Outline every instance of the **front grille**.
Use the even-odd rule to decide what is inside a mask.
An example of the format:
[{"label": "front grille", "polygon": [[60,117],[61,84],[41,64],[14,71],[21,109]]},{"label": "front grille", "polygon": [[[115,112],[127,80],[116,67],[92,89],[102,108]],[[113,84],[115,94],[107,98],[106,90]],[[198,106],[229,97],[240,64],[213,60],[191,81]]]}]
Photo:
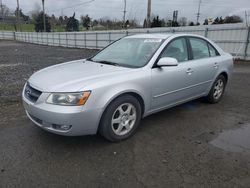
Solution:
[{"label": "front grille", "polygon": [[25,97],[30,100],[30,101],[35,103],[38,99],[42,93],[42,92],[32,87],[31,87],[29,83],[27,83],[25,88],[25,92],[23,93],[25,93]]}]

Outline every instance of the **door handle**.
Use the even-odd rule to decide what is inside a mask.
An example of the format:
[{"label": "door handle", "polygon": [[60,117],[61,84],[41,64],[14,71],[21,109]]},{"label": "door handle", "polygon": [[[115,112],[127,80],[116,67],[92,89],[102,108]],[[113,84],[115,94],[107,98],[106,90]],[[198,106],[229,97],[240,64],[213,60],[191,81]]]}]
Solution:
[{"label": "door handle", "polygon": [[190,75],[194,72],[191,68],[188,68],[186,72],[189,76]]},{"label": "door handle", "polygon": [[220,66],[219,65],[218,63],[214,63],[213,67],[216,69]]}]

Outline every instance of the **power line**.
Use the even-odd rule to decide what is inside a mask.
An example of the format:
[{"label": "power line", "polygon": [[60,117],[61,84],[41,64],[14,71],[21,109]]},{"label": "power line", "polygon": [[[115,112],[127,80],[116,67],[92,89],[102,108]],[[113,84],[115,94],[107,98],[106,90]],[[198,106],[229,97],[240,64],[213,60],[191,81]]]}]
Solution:
[{"label": "power line", "polygon": [[47,11],[50,12],[54,12],[59,11],[63,11],[63,10],[72,8],[86,4],[90,3],[96,0],[89,0],[91,1],[87,1],[80,3],[70,6],[58,9],[50,10]]}]

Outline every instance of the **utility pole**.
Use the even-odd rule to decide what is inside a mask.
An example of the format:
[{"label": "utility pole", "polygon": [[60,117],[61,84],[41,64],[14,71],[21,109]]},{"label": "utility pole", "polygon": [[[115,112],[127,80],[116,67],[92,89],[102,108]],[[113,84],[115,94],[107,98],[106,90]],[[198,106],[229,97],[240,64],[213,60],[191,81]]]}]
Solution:
[{"label": "utility pole", "polygon": [[44,0],[42,0],[43,12],[43,20],[44,28],[44,32],[46,32],[46,28],[45,17],[45,13],[44,4]]},{"label": "utility pole", "polygon": [[19,31],[21,27],[20,26],[20,17],[19,4],[19,0],[17,0],[17,29],[19,26]]},{"label": "utility pole", "polygon": [[124,12],[123,17],[123,28],[127,27],[126,26],[125,23],[126,25],[126,2],[127,4],[126,0],[124,0],[124,9],[123,14]]},{"label": "utility pole", "polygon": [[147,14],[147,28],[151,27],[150,26],[150,22],[151,12],[151,0],[148,0]]},{"label": "utility pole", "polygon": [[248,27],[249,18],[249,14],[246,10],[245,12],[245,16],[246,26]]},{"label": "utility pole", "polygon": [[1,5],[1,11],[2,21],[4,24],[4,12],[3,7],[2,0],[0,0],[1,4],[0,7]]},{"label": "utility pole", "polygon": [[198,8],[197,17],[197,25],[199,23],[199,19],[201,14],[200,12],[201,4],[202,0],[199,0]]}]

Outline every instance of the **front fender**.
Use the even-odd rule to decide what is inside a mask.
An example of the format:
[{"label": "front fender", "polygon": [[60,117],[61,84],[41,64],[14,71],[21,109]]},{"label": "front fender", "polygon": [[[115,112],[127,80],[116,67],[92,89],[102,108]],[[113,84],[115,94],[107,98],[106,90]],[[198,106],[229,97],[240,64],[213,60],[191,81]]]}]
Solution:
[{"label": "front fender", "polygon": [[143,101],[144,105],[144,111],[145,113],[150,110],[151,100],[151,76],[144,76],[146,77],[142,78],[133,79],[129,81],[125,81],[117,82],[114,80],[112,84],[104,84],[100,87],[93,89],[91,94],[88,100],[84,106],[84,108],[89,109],[99,109],[103,112],[112,101],[119,96],[123,94],[129,93],[133,93],[139,95]]}]

